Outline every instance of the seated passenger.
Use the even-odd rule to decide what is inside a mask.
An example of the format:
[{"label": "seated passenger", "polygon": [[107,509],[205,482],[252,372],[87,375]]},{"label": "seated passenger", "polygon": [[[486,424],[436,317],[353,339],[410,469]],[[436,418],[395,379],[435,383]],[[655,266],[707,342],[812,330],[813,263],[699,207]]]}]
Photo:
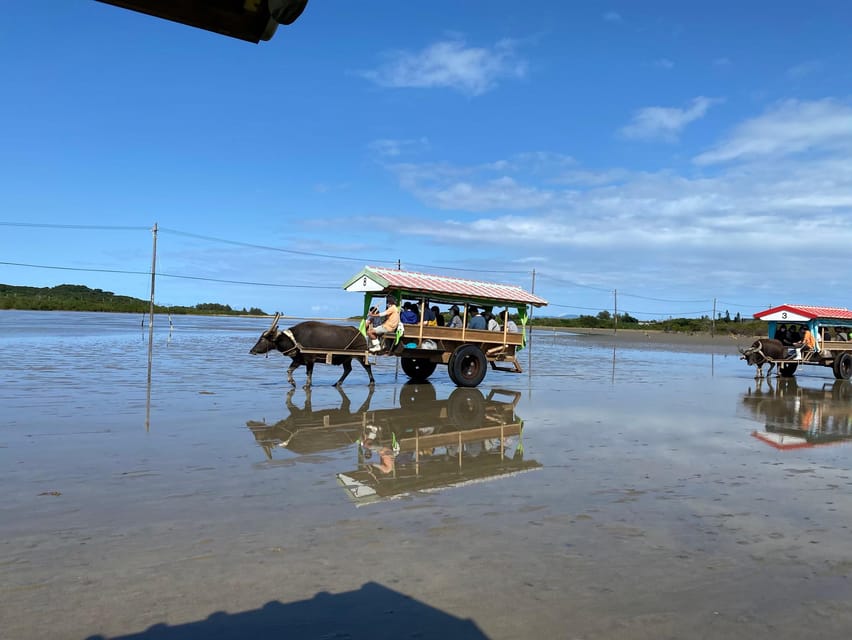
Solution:
[{"label": "seated passenger", "polygon": [[797,350],[797,354],[805,357],[815,350],[816,345],[815,343],[815,339],[809,329],[805,329],[804,335],[801,341],[794,343],[794,346]]},{"label": "seated passenger", "polygon": [[423,316],[424,324],[434,326],[435,324],[435,317],[430,307],[426,304],[424,308]]},{"label": "seated passenger", "polygon": [[774,338],[782,342],[782,344],[789,346],[790,344],[786,325],[782,324],[777,328]]},{"label": "seated passenger", "polygon": [[847,334],[843,327],[835,327],[835,340],[842,341],[847,341]]},{"label": "seated passenger", "polygon": [[463,324],[463,321],[461,316],[459,307],[456,305],[452,305],[450,309],[450,313],[451,319],[448,327],[455,328],[462,328]]},{"label": "seated passenger", "polygon": [[801,341],[802,337],[797,326],[793,325],[788,331],[788,340],[791,345],[793,345],[797,342]]},{"label": "seated passenger", "polygon": [[384,312],[371,313],[370,317],[386,318],[380,326],[376,327],[371,325],[367,327],[367,331],[368,335],[372,341],[370,352],[377,352],[381,350],[381,346],[378,337],[382,335],[395,333],[400,321],[400,314],[394,296],[390,295],[386,298],[387,307]]},{"label": "seated passenger", "polygon": [[509,316],[508,310],[504,310],[502,313],[502,317],[504,325],[508,333],[519,333],[520,331],[517,325]]},{"label": "seated passenger", "polygon": [[487,329],[487,324],[485,318],[479,314],[477,307],[470,307],[470,318],[468,324],[468,328],[473,329],[479,329],[483,330]]},{"label": "seated passenger", "polygon": [[416,313],[413,309],[413,305],[409,302],[405,302],[403,306],[403,310],[400,315],[400,319],[403,324],[417,324],[419,321],[418,315]]},{"label": "seated passenger", "polygon": [[445,319],[443,315],[440,311],[437,305],[431,308],[435,321],[436,326],[440,326],[441,327],[445,326]]},{"label": "seated passenger", "polygon": [[487,321],[487,329],[490,331],[501,331],[501,327],[500,325],[491,313],[486,313],[485,317]]}]

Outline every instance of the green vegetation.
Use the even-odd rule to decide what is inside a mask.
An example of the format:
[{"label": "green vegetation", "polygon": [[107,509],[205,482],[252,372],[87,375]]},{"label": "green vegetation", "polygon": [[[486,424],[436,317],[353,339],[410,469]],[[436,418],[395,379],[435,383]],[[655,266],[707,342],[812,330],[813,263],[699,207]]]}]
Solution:
[{"label": "green vegetation", "polygon": [[[64,284],[54,287],[40,288],[0,284],[0,309],[86,311],[144,313],[149,311],[149,302],[132,297],[116,295],[112,292],[89,288],[85,286]],[[192,307],[155,305],[155,313],[210,315],[266,315],[260,308],[236,310],[229,306],[216,303],[202,303]]]}]

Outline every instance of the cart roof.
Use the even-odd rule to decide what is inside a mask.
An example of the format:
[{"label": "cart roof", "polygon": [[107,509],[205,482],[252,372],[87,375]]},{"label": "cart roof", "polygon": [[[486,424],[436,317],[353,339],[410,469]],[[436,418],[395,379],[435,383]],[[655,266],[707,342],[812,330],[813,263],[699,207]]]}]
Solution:
[{"label": "cart roof", "polygon": [[777,321],[786,322],[807,321],[816,319],[823,320],[852,320],[852,310],[844,308],[803,305],[781,305],[754,314],[754,318],[766,321]]},{"label": "cart roof", "polygon": [[423,294],[431,300],[458,301],[468,301],[484,304],[504,305],[509,304],[528,304],[538,307],[547,306],[547,301],[517,286],[443,276],[404,271],[394,269],[368,266],[344,284],[344,290],[358,292],[371,292],[377,294],[401,292],[405,294],[418,295]]}]

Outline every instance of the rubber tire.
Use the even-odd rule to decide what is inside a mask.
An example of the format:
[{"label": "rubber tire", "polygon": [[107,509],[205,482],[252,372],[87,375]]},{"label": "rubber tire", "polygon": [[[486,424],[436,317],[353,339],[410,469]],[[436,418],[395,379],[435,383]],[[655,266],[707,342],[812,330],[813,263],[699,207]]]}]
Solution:
[{"label": "rubber tire", "polygon": [[844,352],[834,359],[833,368],[832,366],[835,378],[843,380],[849,380],[852,375],[852,355],[848,352]]},{"label": "rubber tire", "polygon": [[787,378],[793,377],[798,366],[798,363],[779,363],[778,366],[779,375],[782,377]]},{"label": "rubber tire", "polygon": [[465,428],[475,428],[482,427],[485,419],[485,400],[480,390],[473,388],[456,388],[449,396],[447,409],[449,419],[454,426]]},{"label": "rubber tire", "polygon": [[425,382],[435,370],[437,366],[436,362],[423,358],[418,358],[400,357],[402,371],[414,382]]},{"label": "rubber tire", "polygon": [[459,387],[476,387],[482,382],[486,374],[487,360],[481,349],[474,344],[464,344],[457,348],[453,353],[448,363],[448,372],[452,381]]}]

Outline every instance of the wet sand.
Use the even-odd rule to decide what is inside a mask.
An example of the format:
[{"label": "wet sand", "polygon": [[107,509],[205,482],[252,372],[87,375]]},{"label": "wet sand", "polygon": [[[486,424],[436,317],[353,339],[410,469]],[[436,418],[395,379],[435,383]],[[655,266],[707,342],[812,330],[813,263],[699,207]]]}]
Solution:
[{"label": "wet sand", "polygon": [[382,414],[407,426],[418,411],[444,416],[454,390],[442,370],[415,395],[397,378],[393,360],[378,360],[376,389],[370,396],[362,372],[353,371],[342,395],[330,386],[340,369],[318,366],[310,398],[302,388],[285,394],[285,359],[250,358],[246,353],[260,325],[189,328],[157,343],[151,429],[144,430],[144,341],[134,334],[67,341],[61,355],[34,352],[34,344],[2,342],[0,474],[6,497],[0,505],[0,613],[4,637],[23,640],[48,638],[524,638],[847,638],[852,627],[848,512],[852,511],[852,450],[842,442],[780,451],[755,437],[776,424],[824,422],[841,430],[850,413],[847,386],[815,369],[792,383],[755,385],[752,374],[722,337],[664,343],[619,331],[621,343],[606,335],[535,335],[532,376],[489,373],[480,392],[510,388],[520,397],[515,412],[523,421],[524,458],[542,467],[529,472],[407,494],[362,506],[353,503],[335,477],[357,466],[354,442],[294,451],[278,443],[265,452],[246,423],[285,423],[295,415],[320,428],[339,418],[376,421]]}]

